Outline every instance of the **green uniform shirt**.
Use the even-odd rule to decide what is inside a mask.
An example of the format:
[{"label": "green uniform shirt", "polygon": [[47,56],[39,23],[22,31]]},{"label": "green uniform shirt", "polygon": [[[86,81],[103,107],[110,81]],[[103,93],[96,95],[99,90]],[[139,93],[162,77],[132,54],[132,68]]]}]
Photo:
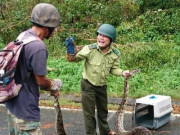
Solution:
[{"label": "green uniform shirt", "polygon": [[83,60],[85,60],[85,64],[83,74],[83,79],[86,79],[91,83],[96,86],[102,86],[106,84],[107,80],[108,77],[110,73],[114,75],[118,76],[122,75],[122,69],[119,68],[120,59],[120,55],[119,51],[111,46],[107,53],[105,54],[104,55],[97,44],[93,44],[91,45],[87,45],[83,47],[83,49],[76,54],[76,62]]}]

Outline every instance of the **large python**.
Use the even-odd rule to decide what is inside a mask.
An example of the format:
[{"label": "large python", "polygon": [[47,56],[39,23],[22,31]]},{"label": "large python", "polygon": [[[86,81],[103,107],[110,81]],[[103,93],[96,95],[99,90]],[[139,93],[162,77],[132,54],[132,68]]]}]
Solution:
[{"label": "large python", "polygon": [[[124,84],[124,92],[121,104],[120,104],[118,109],[116,113],[116,118],[115,127],[116,135],[152,135],[151,131],[144,127],[140,126],[138,126],[134,128],[130,131],[126,131],[124,128],[123,119],[124,121],[124,113],[126,106],[127,99],[129,90],[128,80],[129,82],[130,77],[125,78],[127,77],[125,77]],[[134,70],[130,72],[131,76],[136,73],[140,71],[141,70]]]},{"label": "large python", "polygon": [[57,135],[66,135],[66,133],[64,127],[63,121],[62,114],[59,102],[59,97],[55,98],[55,100],[54,105],[56,113],[55,127]]}]

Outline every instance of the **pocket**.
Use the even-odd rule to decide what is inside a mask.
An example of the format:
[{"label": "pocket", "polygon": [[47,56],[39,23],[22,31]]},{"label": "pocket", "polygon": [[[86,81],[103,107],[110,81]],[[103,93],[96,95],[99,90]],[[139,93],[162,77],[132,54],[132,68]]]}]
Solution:
[{"label": "pocket", "polygon": [[95,74],[96,74],[100,72],[101,67],[101,63],[100,62],[102,61],[89,61],[89,65],[88,66],[90,67],[88,67],[94,75]]},{"label": "pocket", "polygon": [[111,60],[107,60],[106,63],[106,67],[105,74],[108,75],[109,75],[111,69],[113,65],[113,60],[109,59]]},{"label": "pocket", "polygon": [[95,66],[99,66],[101,63],[101,61],[90,60],[89,63],[90,64]]},{"label": "pocket", "polygon": [[31,122],[21,121],[21,119],[19,119],[19,124],[17,120],[18,125],[17,123],[18,127],[18,130],[23,131],[35,130],[36,129],[40,127],[40,122],[36,122],[30,121]]},{"label": "pocket", "polygon": [[92,87],[93,85],[86,79],[82,79],[81,82],[81,89],[82,93],[84,91],[89,91]]},{"label": "pocket", "polygon": [[112,67],[114,62],[114,60],[112,59],[107,59],[106,62],[106,67]]},{"label": "pocket", "polygon": [[19,92],[22,86],[21,84],[15,84],[15,80],[13,79],[8,85],[4,87],[5,86],[0,86],[0,90],[1,88],[0,93],[0,102],[3,102],[18,95]]},{"label": "pocket", "polygon": [[113,64],[114,63],[106,63],[106,66],[107,68],[111,68]]}]

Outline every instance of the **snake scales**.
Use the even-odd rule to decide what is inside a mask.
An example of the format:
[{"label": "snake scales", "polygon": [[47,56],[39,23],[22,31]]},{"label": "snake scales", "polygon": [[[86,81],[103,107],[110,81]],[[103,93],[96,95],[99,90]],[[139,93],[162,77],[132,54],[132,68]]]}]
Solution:
[{"label": "snake scales", "polygon": [[[151,131],[144,127],[140,126],[138,126],[134,128],[130,131],[126,131],[124,128],[123,122],[124,118],[124,113],[126,106],[127,99],[128,95],[129,87],[128,82],[130,78],[129,76],[129,78],[125,78],[124,83],[124,91],[123,98],[121,104],[120,104],[116,114],[116,118],[115,127],[116,135],[152,135]],[[131,76],[136,73],[140,71],[141,70],[134,70],[130,72]]]},{"label": "snake scales", "polygon": [[63,121],[62,114],[59,102],[58,99],[59,101],[59,97],[55,98],[54,106],[56,111],[56,115],[55,126],[57,135],[66,135],[66,133],[64,129]]}]

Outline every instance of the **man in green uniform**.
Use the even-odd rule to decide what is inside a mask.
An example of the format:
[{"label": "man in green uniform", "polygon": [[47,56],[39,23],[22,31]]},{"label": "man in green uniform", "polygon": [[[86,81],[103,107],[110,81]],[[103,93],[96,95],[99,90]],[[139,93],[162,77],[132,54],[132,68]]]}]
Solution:
[{"label": "man in green uniform", "polygon": [[[70,54],[69,48],[68,50],[67,48],[67,53],[66,57],[69,62],[78,62],[84,60],[85,60],[83,75],[81,82],[82,105],[83,109],[84,119],[85,123],[86,135],[96,135],[96,129],[95,110],[95,106],[97,110],[97,118],[100,134],[101,135],[115,135],[116,133],[110,129],[107,120],[108,111],[107,104],[107,86],[106,84],[108,76],[111,74],[118,76],[120,76],[129,77],[130,75],[128,70],[124,71],[119,67],[120,63],[120,54],[118,50],[111,46],[111,43],[115,41],[116,37],[116,30],[112,25],[108,24],[102,24],[97,31],[97,43],[90,45],[84,46],[78,53],[74,54]],[[71,46],[72,40],[68,40],[70,41],[66,44],[68,48],[70,46]]]}]

